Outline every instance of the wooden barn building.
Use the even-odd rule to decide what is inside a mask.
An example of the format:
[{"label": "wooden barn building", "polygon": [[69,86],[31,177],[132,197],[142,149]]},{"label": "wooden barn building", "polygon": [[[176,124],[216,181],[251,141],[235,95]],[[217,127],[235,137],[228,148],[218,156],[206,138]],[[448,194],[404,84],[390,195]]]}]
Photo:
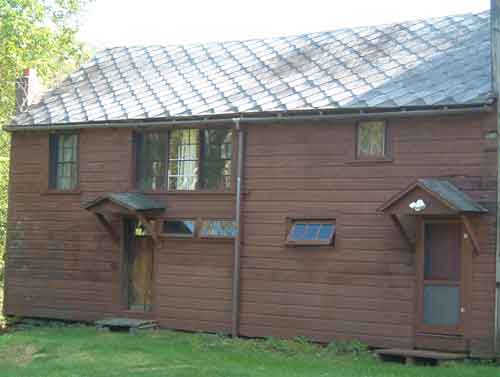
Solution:
[{"label": "wooden barn building", "polygon": [[[226,333],[252,337],[307,337],[320,342],[357,339],[373,347],[453,351],[489,358],[498,350],[498,245],[497,241],[498,117],[497,108],[499,25],[495,8],[490,12],[267,39],[179,46],[119,47],[104,50],[18,115],[5,127],[12,135],[5,304],[6,315],[91,321],[111,317],[155,319],[164,328]],[[19,82],[29,94],[29,76]]]}]

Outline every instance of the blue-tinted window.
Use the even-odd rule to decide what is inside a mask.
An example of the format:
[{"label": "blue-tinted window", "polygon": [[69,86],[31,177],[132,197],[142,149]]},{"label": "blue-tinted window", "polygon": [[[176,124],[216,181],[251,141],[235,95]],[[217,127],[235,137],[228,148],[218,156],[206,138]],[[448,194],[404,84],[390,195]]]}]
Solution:
[{"label": "blue-tinted window", "polygon": [[303,239],[304,239],[304,237],[306,229],[306,224],[301,224],[297,223],[292,229],[291,235],[290,238],[291,240],[296,241]]},{"label": "blue-tinted window", "polygon": [[335,224],[333,220],[325,221],[302,221],[296,220],[292,225],[292,227],[287,238],[287,242],[294,244],[332,244],[336,230]]}]

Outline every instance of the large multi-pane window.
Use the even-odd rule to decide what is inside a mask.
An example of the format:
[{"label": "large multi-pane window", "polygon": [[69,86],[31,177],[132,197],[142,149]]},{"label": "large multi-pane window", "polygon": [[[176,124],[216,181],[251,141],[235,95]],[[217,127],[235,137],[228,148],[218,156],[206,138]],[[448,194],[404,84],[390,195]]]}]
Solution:
[{"label": "large multi-pane window", "polygon": [[195,190],[198,186],[200,158],[200,140],[199,136],[200,132],[198,129],[179,129],[170,131],[169,155],[168,160],[168,190]]},{"label": "large multi-pane window", "polygon": [[78,137],[76,134],[64,133],[50,135],[50,174],[49,185],[51,189],[62,190],[72,190],[76,188],[78,184]]},{"label": "large multi-pane window", "polygon": [[136,134],[136,172],[138,187],[142,190],[160,190],[165,188],[166,180],[167,136],[164,132],[145,132]]},{"label": "large multi-pane window", "polygon": [[137,133],[135,137],[136,151],[136,170],[137,188],[144,190],[195,190],[199,189],[212,190],[227,190],[231,188],[232,166],[232,129],[177,129],[169,131]]},{"label": "large multi-pane window", "polygon": [[201,132],[202,140],[202,168],[201,187],[207,189],[218,189],[229,188],[231,184],[232,170],[232,132],[225,129],[206,129]]}]

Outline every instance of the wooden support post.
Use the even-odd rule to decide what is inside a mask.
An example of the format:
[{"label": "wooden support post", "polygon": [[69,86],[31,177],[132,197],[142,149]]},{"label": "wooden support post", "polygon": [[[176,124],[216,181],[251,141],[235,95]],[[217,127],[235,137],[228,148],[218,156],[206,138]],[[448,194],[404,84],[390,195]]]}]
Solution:
[{"label": "wooden support post", "polygon": [[461,218],[463,223],[472,243],[474,250],[475,254],[478,255],[480,254],[480,246],[474,229],[469,219],[466,215],[461,215]]},{"label": "wooden support post", "polygon": [[109,234],[114,242],[118,244],[120,243],[120,238],[114,229],[104,215],[100,213],[95,213],[96,218],[97,218],[100,223],[106,230]]},{"label": "wooden support post", "polygon": [[396,226],[404,239],[410,251],[415,251],[415,245],[406,231],[396,214],[391,214],[390,216],[393,222]]}]

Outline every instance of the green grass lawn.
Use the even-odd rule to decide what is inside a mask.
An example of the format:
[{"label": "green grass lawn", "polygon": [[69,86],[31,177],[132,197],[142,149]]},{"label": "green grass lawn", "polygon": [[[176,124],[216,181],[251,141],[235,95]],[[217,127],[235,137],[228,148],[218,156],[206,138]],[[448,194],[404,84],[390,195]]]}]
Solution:
[{"label": "green grass lawn", "polygon": [[368,353],[341,355],[335,352],[335,347],[326,348],[299,341],[287,342],[274,339],[262,340],[235,340],[215,335],[197,334],[163,331],[156,333],[133,335],[118,333],[97,332],[93,327],[45,327],[20,331],[10,332],[0,336],[0,376],[16,377],[41,376],[81,377],[117,376],[121,377],[134,376],[190,376],[260,376],[264,377],[283,376],[289,377],[300,376],[365,377],[446,376],[453,377],[471,376],[484,377],[500,375],[500,368],[490,365],[471,363],[460,364],[454,363],[436,367],[418,367],[379,362]]}]

